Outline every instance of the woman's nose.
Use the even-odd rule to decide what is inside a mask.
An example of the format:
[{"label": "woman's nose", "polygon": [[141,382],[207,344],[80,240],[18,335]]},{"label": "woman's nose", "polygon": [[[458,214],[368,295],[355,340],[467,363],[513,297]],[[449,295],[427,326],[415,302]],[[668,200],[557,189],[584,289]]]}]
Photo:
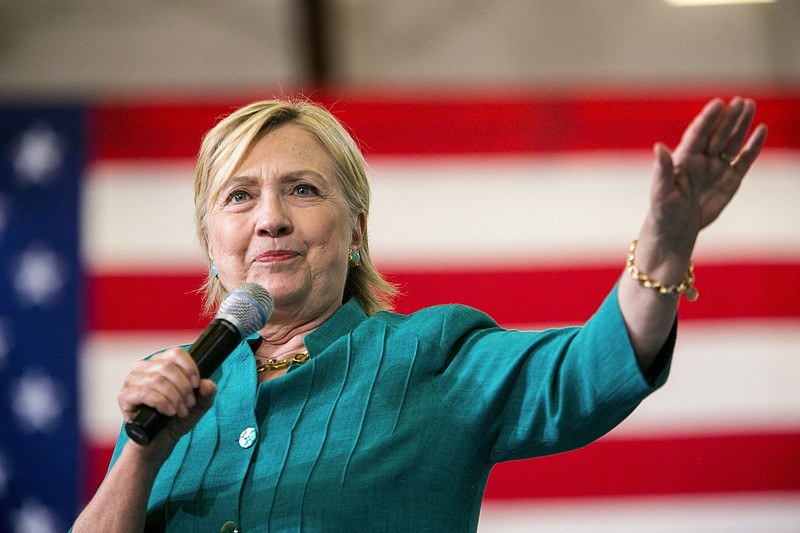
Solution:
[{"label": "woman's nose", "polygon": [[255,230],[257,234],[274,237],[291,232],[292,226],[290,213],[288,207],[279,194],[270,194],[262,196],[255,214],[256,218],[255,225]]}]

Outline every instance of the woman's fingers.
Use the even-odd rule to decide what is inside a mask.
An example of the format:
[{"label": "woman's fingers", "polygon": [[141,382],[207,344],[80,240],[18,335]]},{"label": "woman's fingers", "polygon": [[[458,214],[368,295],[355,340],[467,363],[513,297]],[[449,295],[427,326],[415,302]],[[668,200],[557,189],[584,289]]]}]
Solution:
[{"label": "woman's fingers", "polygon": [[681,152],[689,154],[694,153],[701,153],[705,152],[708,146],[709,140],[720,117],[725,108],[722,100],[717,97],[706,104],[699,114],[695,117],[684,132],[676,152]]},{"label": "woman's fingers", "polygon": [[[724,159],[730,156],[735,156],[744,140],[743,135],[738,146],[734,146],[734,136],[737,125],[746,114],[748,106],[742,98],[735,96],[724,110],[710,137],[704,152],[713,157],[721,156]],[[731,149],[732,153],[725,152],[726,149]],[[747,128],[744,133],[746,136]],[[747,126],[749,130],[749,122]]]},{"label": "woman's fingers", "polygon": [[171,349],[156,355],[150,359],[136,362],[119,393],[120,407],[127,416],[131,415],[140,404],[148,405],[168,416],[187,416],[190,410],[196,403],[194,390],[200,381],[196,366],[187,352],[181,349]]},{"label": "woman's fingers", "polygon": [[[744,99],[738,96],[733,98],[726,107],[720,99],[711,100],[691,123],[683,135],[678,151],[684,154],[698,153],[714,158],[718,157],[729,163],[736,159],[746,140],[755,115],[755,103],[750,99]],[[743,166],[748,167],[755,158],[751,157],[748,164]]]},{"label": "woman's fingers", "polygon": [[732,166],[740,176],[744,176],[748,171],[750,167],[760,152],[765,142],[767,135],[767,126],[761,123],[753,132],[744,148],[739,152],[738,156]]},{"label": "woman's fingers", "polygon": [[655,167],[655,179],[653,185],[653,192],[656,198],[662,198],[667,196],[671,191],[674,185],[674,167],[671,155],[667,147],[662,143],[657,143],[654,145]]},{"label": "woman's fingers", "polygon": [[749,99],[743,100],[742,109],[732,130],[729,134],[727,141],[722,146],[719,153],[722,158],[729,161],[734,160],[744,144],[754,119],[755,111],[755,102]]},{"label": "woman's fingers", "polygon": [[690,154],[703,154],[713,157],[720,157],[729,162],[735,159],[742,147],[752,124],[755,112],[755,103],[750,99],[744,99],[737,96],[732,99],[727,106],[718,98],[709,101],[689,125],[682,136],[680,143],[675,152],[684,156]]}]

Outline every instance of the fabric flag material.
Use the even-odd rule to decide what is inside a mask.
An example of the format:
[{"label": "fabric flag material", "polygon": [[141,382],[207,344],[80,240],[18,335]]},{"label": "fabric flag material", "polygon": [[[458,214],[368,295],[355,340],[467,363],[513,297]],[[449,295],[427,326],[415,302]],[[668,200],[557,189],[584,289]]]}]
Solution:
[{"label": "fabric flag material", "polygon": [[77,363],[79,344],[82,275],[79,260],[79,194],[83,167],[84,114],[80,108],[64,106],[0,106],[0,429],[0,531],[29,532],[64,531],[71,522],[80,499],[78,495],[80,444],[78,416]]},{"label": "fabric flag material", "polygon": [[[646,214],[654,141],[676,145],[684,128],[711,94],[660,96],[576,94],[558,97],[533,94],[314,94],[314,99],[331,108],[359,140],[370,164],[373,203],[369,226],[371,249],[378,267],[402,289],[396,310],[406,313],[431,304],[457,302],[483,309],[508,328],[533,329],[584,322],[623,272],[626,251]],[[681,304],[678,342],[670,381],[618,428],[598,442],[575,452],[497,466],[490,477],[479,531],[569,531],[750,530],[793,531],[800,527],[800,272],[800,107],[800,97],[766,92],[757,95],[757,118],[771,128],[766,147],[731,206],[700,238],[694,259],[700,300]],[[192,203],[193,164],[203,132],[250,97],[208,102],[154,101],[94,103],[85,112],[87,158],[80,202],[82,254],[86,282],[83,308],[74,312],[86,326],[77,363],[80,377],[81,434],[85,441],[84,500],[100,483],[122,422],[116,404],[116,392],[133,361],[165,346],[192,341],[205,324],[197,292],[206,268],[194,235]],[[504,364],[501,353],[485,369]]]}]

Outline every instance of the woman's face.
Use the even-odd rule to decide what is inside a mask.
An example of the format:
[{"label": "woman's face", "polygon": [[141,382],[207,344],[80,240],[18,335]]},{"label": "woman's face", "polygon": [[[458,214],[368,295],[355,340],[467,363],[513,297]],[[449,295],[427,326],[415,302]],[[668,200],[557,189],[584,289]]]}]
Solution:
[{"label": "woman's face", "polygon": [[314,137],[296,125],[286,124],[270,132],[253,145],[238,168],[223,186],[216,200],[209,208],[207,223],[209,251],[221,282],[228,291],[233,290],[246,281],[261,284],[273,295],[276,315],[299,315],[311,319],[331,313],[341,305],[348,267],[348,249],[360,246],[363,233],[363,216],[353,222],[332,159]]}]

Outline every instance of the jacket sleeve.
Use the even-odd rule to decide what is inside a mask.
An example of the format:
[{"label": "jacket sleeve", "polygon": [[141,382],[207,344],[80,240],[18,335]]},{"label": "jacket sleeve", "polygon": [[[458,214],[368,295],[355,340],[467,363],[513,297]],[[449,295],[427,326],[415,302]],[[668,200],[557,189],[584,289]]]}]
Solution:
[{"label": "jacket sleeve", "polygon": [[584,326],[553,329],[535,332],[504,330],[477,311],[464,307],[453,307],[441,324],[439,372],[435,378],[435,388],[444,407],[468,429],[487,461],[493,463],[563,452],[586,445],[602,436],[626,418],[643,399],[666,381],[676,333],[675,327],[648,375],[644,375],[639,369],[618,304],[615,288]]}]

